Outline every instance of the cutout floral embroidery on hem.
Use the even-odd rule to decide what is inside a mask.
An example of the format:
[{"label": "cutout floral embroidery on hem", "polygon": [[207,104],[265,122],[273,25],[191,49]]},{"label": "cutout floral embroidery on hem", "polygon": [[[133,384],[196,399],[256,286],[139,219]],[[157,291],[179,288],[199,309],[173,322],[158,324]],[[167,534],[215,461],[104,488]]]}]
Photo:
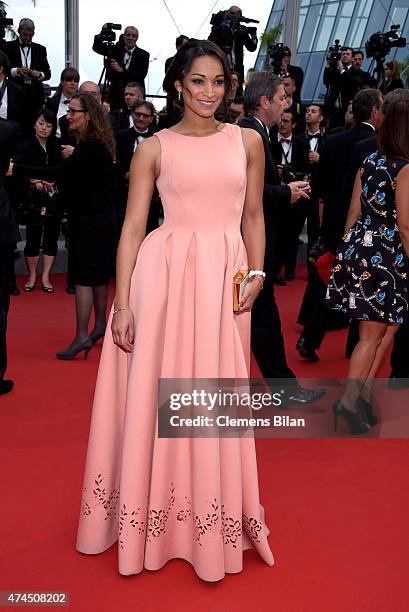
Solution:
[{"label": "cutout floral embroidery on hem", "polygon": [[[218,528],[224,544],[229,544],[236,548],[244,530],[252,542],[260,543],[260,536],[263,532],[263,526],[262,522],[253,517],[247,517],[244,513],[240,519],[227,515],[224,504],[220,507],[216,498],[208,502],[210,506],[209,513],[193,515],[192,501],[186,496],[184,503],[179,505],[176,517],[177,523],[186,523],[193,519],[194,536],[199,545],[203,547],[202,538],[211,532],[215,533]],[[126,541],[130,533],[141,536],[146,536],[146,541],[151,542],[166,533],[166,526],[175,505],[175,486],[171,482],[168,502],[166,508],[148,508],[148,498],[145,508],[130,509],[124,503],[119,511],[118,532],[118,543],[122,550],[126,545]],[[88,518],[98,506],[102,506],[105,511],[104,520],[117,518],[118,505],[120,492],[119,488],[113,489],[109,495],[103,485],[104,478],[101,471],[94,480],[94,487],[90,496],[89,489],[85,486],[81,508],[81,512]]]}]

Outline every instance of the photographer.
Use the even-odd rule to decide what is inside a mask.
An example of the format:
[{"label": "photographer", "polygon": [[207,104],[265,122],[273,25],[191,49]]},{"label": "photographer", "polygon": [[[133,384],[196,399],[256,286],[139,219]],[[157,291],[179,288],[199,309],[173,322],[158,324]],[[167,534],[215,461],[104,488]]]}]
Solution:
[{"label": "photographer", "polygon": [[125,86],[130,82],[137,82],[144,86],[144,80],[147,75],[149,66],[149,58],[150,54],[136,45],[139,35],[137,28],[133,26],[127,26],[117,42],[114,45],[115,35],[112,29],[120,29],[121,25],[108,23],[103,25],[100,34],[95,36],[92,49],[97,53],[106,57],[107,80],[110,82],[109,101],[112,109],[123,108],[125,103],[124,96]]},{"label": "photographer", "polygon": [[282,76],[288,75],[294,79],[295,87],[293,94],[293,102],[296,106],[301,104],[301,91],[304,79],[304,73],[301,67],[296,66],[290,64],[291,60],[291,51],[289,47],[283,45],[282,50],[283,56],[282,54],[281,72]]},{"label": "photographer", "polygon": [[237,6],[233,5],[227,10],[212,15],[211,22],[212,28],[208,40],[213,41],[225,52],[229,59],[230,68],[235,71],[240,75],[240,87],[244,81],[243,47],[252,52],[256,50],[258,42],[256,28],[244,26],[241,22],[250,23],[258,23],[258,21],[242,17],[242,10]]},{"label": "photographer", "polygon": [[324,72],[323,81],[327,88],[326,104],[331,122],[332,126],[337,125],[341,125],[349,103],[354,97],[365,81],[363,72],[358,68],[354,67],[353,62],[353,50],[349,47],[340,48],[336,40],[336,45],[330,48],[330,51],[327,56],[327,64]]}]

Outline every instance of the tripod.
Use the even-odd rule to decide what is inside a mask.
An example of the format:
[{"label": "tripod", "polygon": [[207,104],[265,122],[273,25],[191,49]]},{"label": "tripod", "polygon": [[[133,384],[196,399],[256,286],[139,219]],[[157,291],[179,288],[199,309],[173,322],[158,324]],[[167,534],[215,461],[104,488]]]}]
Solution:
[{"label": "tripod", "polygon": [[[385,57],[379,57],[377,58],[373,58],[370,65],[368,69],[368,73],[372,71],[372,76],[376,81],[378,88],[381,82],[383,70],[383,66],[385,61]],[[374,68],[374,65],[375,61],[376,63]]]},{"label": "tripod", "polygon": [[106,53],[103,57],[103,68],[100,76],[98,81],[98,85],[100,89],[103,100],[109,90],[111,82],[108,76],[108,63],[112,56],[112,50],[114,45],[111,42],[105,43],[106,47]]}]

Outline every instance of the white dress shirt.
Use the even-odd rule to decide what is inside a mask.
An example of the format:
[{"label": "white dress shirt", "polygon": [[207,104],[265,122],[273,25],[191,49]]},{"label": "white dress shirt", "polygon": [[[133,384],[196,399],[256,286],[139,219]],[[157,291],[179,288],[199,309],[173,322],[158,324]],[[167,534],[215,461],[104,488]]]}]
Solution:
[{"label": "white dress shirt", "polygon": [[[277,134],[278,141],[281,145],[283,152],[282,156],[282,160],[281,162],[282,164],[291,163],[292,157],[292,145],[291,138],[292,140],[292,135],[291,135],[287,138],[285,137],[280,133]],[[284,139],[291,141],[289,142],[282,142],[280,141]]]},{"label": "white dress shirt", "polygon": [[[6,87],[1,101],[0,108],[0,117],[4,119],[7,119],[8,102],[7,87]],[[3,80],[1,81],[0,82],[0,91],[1,89],[3,84]]]},{"label": "white dress shirt", "polygon": [[59,137],[61,136],[60,126],[59,121],[61,117],[66,115],[67,113],[70,98],[68,98],[63,94],[61,94],[61,97],[59,105],[57,112],[57,125],[56,136]]},{"label": "white dress shirt", "polygon": [[[31,68],[31,45],[26,46],[19,40],[20,46],[21,66]],[[18,69],[17,67],[11,69],[11,77],[15,77],[19,76],[17,71]],[[35,80],[42,81],[44,78],[44,73],[40,72],[40,77]],[[25,83],[31,83],[31,79],[24,78]]]}]

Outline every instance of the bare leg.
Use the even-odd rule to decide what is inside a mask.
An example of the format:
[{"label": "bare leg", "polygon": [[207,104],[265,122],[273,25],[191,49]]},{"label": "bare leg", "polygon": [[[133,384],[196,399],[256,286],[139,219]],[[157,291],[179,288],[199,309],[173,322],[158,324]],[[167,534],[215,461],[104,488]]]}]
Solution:
[{"label": "bare leg", "polygon": [[360,321],[360,339],[353,352],[350,360],[347,384],[343,395],[341,399],[342,404],[350,411],[356,412],[356,404],[359,396],[372,369],[376,358],[377,352],[380,346],[389,326],[385,323],[370,321]]},{"label": "bare leg", "polygon": [[36,275],[38,262],[39,260],[39,256],[26,256],[26,263],[28,271],[28,279],[26,283],[25,284],[26,287],[32,285],[34,285],[36,281]]},{"label": "bare leg", "polygon": [[371,397],[372,389],[375,377],[386,351],[390,344],[395,334],[398,329],[398,325],[389,325],[383,338],[378,348],[373,364],[366,381],[361,391],[361,395],[366,402],[371,402]]},{"label": "bare leg", "polygon": [[49,287],[47,286],[52,286],[50,282],[49,275],[55,259],[55,256],[45,255],[43,255],[43,270],[41,280],[44,286]]}]

